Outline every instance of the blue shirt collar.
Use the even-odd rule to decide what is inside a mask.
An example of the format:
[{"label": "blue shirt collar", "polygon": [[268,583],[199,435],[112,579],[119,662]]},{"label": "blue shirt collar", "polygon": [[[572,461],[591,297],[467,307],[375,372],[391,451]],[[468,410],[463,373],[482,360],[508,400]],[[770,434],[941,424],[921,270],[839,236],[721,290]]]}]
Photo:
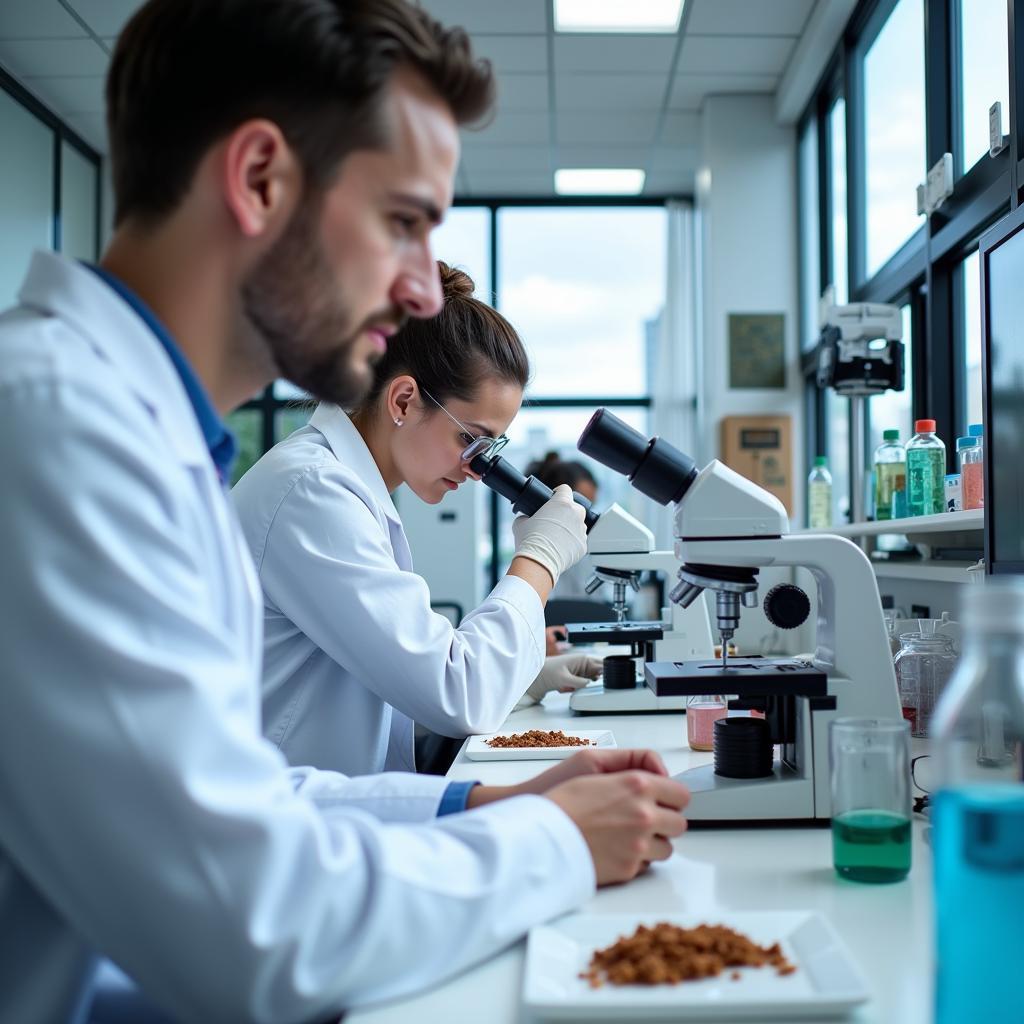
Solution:
[{"label": "blue shirt collar", "polygon": [[138,314],[151,330],[166,351],[178,373],[192,407],[220,479],[225,482],[230,479],[231,470],[237,454],[237,441],[222,421],[196,374],[167,329],[144,302],[120,280],[102,267],[86,263],[85,265],[103,280]]}]

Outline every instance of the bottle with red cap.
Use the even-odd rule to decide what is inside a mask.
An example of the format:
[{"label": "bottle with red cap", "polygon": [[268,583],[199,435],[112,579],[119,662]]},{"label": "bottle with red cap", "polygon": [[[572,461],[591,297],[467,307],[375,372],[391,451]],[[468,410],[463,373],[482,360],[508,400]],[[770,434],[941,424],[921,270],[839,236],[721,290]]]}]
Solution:
[{"label": "bottle with red cap", "polygon": [[906,465],[907,511],[909,516],[936,515],[945,511],[945,496],[944,491],[946,455],[944,442],[935,435],[936,423],[931,419],[922,419],[915,422],[915,434],[906,444]]}]

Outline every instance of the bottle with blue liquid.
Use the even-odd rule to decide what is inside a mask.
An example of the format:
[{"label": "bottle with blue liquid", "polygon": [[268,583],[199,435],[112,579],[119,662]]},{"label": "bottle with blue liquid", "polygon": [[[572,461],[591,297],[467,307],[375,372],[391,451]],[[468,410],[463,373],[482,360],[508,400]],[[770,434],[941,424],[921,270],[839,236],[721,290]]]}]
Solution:
[{"label": "bottle with blue liquid", "polygon": [[961,663],[934,713],[933,733],[938,783],[933,812],[937,959],[935,1024],[1024,1020],[1024,998],[1019,981],[1024,950],[1024,581],[1000,582],[991,579],[984,587],[966,587],[963,613],[964,643]]}]

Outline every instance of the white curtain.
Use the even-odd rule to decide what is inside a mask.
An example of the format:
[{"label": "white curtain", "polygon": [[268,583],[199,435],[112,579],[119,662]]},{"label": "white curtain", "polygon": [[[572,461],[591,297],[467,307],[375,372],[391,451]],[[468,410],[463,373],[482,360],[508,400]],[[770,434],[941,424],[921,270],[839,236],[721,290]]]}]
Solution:
[{"label": "white curtain", "polygon": [[[696,328],[699,298],[697,291],[694,209],[689,202],[672,200],[668,204],[666,295],[655,363],[657,371],[652,386],[652,432],[666,439],[682,451],[699,459],[703,447],[697,415],[699,357]],[[660,509],[653,522],[658,548],[672,547],[671,509]]]}]

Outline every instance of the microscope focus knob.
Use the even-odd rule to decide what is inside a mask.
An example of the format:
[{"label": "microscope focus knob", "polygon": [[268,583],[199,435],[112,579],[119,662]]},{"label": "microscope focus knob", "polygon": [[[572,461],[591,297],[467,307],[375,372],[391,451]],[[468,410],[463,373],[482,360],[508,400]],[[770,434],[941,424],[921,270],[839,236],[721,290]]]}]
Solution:
[{"label": "microscope focus knob", "polygon": [[763,603],[764,613],[771,624],[782,629],[794,629],[806,621],[810,613],[810,602],[806,593],[799,587],[793,584],[779,584],[771,589],[766,595]]}]

